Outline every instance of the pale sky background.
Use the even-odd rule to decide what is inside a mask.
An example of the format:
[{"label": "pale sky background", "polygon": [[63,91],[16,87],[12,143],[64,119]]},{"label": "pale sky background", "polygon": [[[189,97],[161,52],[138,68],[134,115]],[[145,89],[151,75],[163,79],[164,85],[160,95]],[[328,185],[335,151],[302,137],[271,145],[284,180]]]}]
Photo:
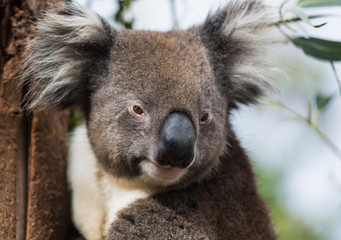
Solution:
[{"label": "pale sky background", "polygon": [[[311,129],[301,122],[295,121],[283,110],[267,106],[260,106],[255,108],[246,107],[234,115],[234,126],[244,146],[252,157],[253,163],[258,166],[266,168],[279,169],[283,172],[283,180],[279,186],[278,193],[289,212],[304,219],[306,223],[312,225],[318,231],[326,232],[329,240],[341,240],[341,161],[321,140]],[[284,67],[287,77],[277,78],[276,84],[279,90],[270,97],[279,100],[306,116],[308,102],[312,101],[316,92],[336,95],[326,110],[320,121],[321,128],[341,150],[341,98],[338,94],[336,82],[329,64],[306,56],[300,51],[289,45],[284,45],[278,56],[280,67]],[[134,28],[165,31],[171,29],[173,24],[173,18],[169,0],[138,0],[132,3],[131,11],[128,15],[134,17]],[[223,5],[228,1],[218,0],[176,0],[177,21],[181,29],[203,22],[208,13]],[[300,24],[306,36],[312,36],[341,41],[341,8],[335,7],[315,10],[305,10],[306,13],[317,13],[338,14],[338,17],[314,20],[313,23],[329,22],[322,28],[316,29],[306,24]],[[81,5],[86,5],[108,19],[113,19],[113,14],[117,9],[116,0],[77,0]],[[268,5],[274,6],[274,11],[278,13],[278,7],[283,0],[268,1]],[[337,63],[337,72],[341,77],[341,65]],[[319,229],[319,222],[324,222],[324,229]],[[296,1],[290,1],[286,6],[292,6]],[[294,82],[302,82],[305,84],[298,84]]]}]

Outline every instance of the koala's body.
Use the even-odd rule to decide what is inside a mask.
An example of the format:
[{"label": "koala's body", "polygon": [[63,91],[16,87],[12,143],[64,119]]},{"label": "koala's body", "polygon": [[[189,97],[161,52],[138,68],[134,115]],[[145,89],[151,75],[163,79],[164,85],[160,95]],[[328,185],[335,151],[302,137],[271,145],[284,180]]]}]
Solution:
[{"label": "koala's body", "polygon": [[165,32],[119,30],[111,27],[105,20],[81,7],[73,5],[63,5],[48,13],[38,22],[36,35],[28,47],[29,52],[23,72],[23,83],[28,85],[28,92],[25,99],[27,108],[32,109],[78,106],[85,112],[86,124],[75,131],[72,144],[68,169],[70,185],[72,190],[72,214],[75,225],[86,239],[276,239],[267,209],[257,192],[250,163],[234,134],[229,121],[230,112],[240,104],[254,103],[270,85],[266,77],[271,68],[264,55],[274,42],[268,31],[268,26],[271,22],[266,9],[259,1],[234,1],[208,18],[203,24],[184,31],[180,30]]}]

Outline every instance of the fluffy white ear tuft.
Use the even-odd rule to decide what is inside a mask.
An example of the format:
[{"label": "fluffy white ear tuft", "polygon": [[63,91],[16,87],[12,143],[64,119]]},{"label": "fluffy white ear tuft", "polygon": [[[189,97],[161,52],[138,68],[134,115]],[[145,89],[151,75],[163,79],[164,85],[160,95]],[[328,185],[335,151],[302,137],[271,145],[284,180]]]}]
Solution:
[{"label": "fluffy white ear tuft", "polygon": [[25,60],[21,78],[23,85],[27,85],[28,91],[24,98],[25,107],[30,110],[37,109],[42,109],[57,106],[65,106],[76,104],[90,87],[89,81],[92,75],[101,73],[100,65],[110,57],[110,49],[113,43],[113,29],[102,18],[86,9],[72,4],[61,4],[54,11],[45,13],[41,19],[36,23],[36,34],[27,47],[28,54]]},{"label": "fluffy white ear tuft", "polygon": [[240,103],[248,104],[256,101],[258,97],[262,95],[265,90],[271,86],[271,81],[269,81],[269,74],[275,69],[268,53],[275,51],[279,38],[270,27],[274,20],[269,13],[269,8],[263,5],[260,1],[256,0],[243,1],[233,0],[225,7],[207,18],[205,22],[200,28],[202,41],[206,46],[210,55],[216,77],[219,82],[228,96],[230,107],[236,107]]}]

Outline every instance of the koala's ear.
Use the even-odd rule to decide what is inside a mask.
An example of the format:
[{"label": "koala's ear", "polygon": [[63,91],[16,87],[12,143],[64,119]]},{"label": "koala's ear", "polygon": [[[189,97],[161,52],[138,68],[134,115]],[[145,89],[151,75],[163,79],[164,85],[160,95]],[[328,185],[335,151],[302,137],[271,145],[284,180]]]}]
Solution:
[{"label": "koala's ear", "polygon": [[30,42],[27,47],[28,54],[25,60],[21,78],[22,83],[27,91],[24,97],[24,104],[27,109],[32,110],[37,109],[39,110],[52,107],[65,107],[76,104],[80,104],[91,89],[90,79],[94,76],[102,74],[105,69],[105,62],[110,56],[110,50],[113,44],[114,38],[114,30],[99,16],[77,5],[69,4],[63,4],[58,6],[55,10],[45,13],[41,19],[37,21],[35,37]]},{"label": "koala's ear", "polygon": [[203,25],[199,27],[199,33],[203,43],[207,48],[216,79],[226,94],[229,103],[229,107],[235,108],[240,103],[248,104],[256,101],[271,84],[268,80],[268,75],[272,68],[272,64],[266,56],[275,42],[274,37],[269,30],[269,26],[272,22],[268,14],[268,9],[258,1],[254,0],[244,1],[239,1],[235,0],[222,9],[207,18]]}]

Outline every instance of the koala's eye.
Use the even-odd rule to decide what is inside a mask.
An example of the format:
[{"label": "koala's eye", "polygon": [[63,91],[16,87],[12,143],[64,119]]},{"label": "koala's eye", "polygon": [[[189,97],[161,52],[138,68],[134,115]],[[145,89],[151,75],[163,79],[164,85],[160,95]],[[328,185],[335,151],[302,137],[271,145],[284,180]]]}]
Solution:
[{"label": "koala's eye", "polygon": [[209,122],[210,121],[210,117],[209,113],[206,113],[202,115],[200,119],[200,124],[203,125]]},{"label": "koala's eye", "polygon": [[135,104],[132,108],[133,112],[139,115],[143,116],[144,114],[144,112],[140,106],[136,105]]}]

